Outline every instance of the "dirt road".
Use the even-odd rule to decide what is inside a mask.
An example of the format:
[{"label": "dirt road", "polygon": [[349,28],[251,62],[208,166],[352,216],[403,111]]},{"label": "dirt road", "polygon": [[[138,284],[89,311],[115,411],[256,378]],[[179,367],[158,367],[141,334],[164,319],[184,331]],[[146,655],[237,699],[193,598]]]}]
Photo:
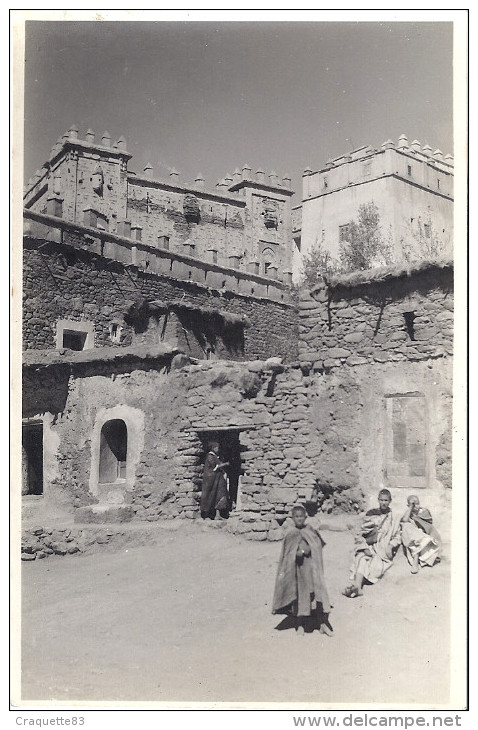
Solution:
[{"label": "dirt road", "polygon": [[285,702],[346,703],[361,702],[442,704],[448,701],[449,669],[449,564],[446,559],[439,565],[412,576],[402,555],[380,584],[366,588],[364,598],[348,599],[339,593],[347,582],[351,539],[347,532],[326,532],[325,567],[329,591],[334,608],[330,618],[336,635],[330,639],[316,632],[300,637],[292,630],[276,630],[282,618],[271,615],[271,600],[280,543],[249,542],[220,530],[189,523],[170,522],[159,527],[155,544],[123,548],[121,552],[42,560],[23,564],[23,600],[22,621],[23,643],[23,699],[213,702]]}]

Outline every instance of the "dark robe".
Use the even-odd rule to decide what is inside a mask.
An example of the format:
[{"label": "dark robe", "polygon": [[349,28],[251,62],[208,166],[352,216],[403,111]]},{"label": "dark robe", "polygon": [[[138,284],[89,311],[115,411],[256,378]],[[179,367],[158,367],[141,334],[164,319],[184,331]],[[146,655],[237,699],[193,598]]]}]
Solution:
[{"label": "dark robe", "polygon": [[[283,541],[275,585],[272,610],[273,614],[283,613],[301,616],[310,616],[316,609],[326,614],[330,612],[330,604],[324,578],[322,549],[325,543],[318,531],[309,525],[299,528],[293,527],[286,535]],[[307,543],[311,550],[311,555],[297,558],[297,551],[303,542]]]},{"label": "dark robe", "polygon": [[204,465],[200,506],[201,513],[206,514],[215,513],[215,510],[225,511],[228,507],[228,498],[226,478],[223,469],[214,469],[220,462],[218,456],[212,452],[209,452],[206,457]]}]

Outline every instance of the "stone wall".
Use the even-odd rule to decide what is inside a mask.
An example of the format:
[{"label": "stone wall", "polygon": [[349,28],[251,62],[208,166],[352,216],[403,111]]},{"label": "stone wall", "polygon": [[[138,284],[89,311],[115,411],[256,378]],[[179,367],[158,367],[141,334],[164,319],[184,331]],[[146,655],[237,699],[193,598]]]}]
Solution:
[{"label": "stone wall", "polygon": [[397,363],[414,362],[447,357],[453,355],[453,266],[427,265],[409,274],[403,270],[398,270],[396,275],[377,269],[376,278],[368,272],[359,272],[355,275],[346,276],[309,292],[303,292],[300,300],[299,360],[305,366],[317,371],[327,371],[338,367],[393,362]]},{"label": "stone wall", "polygon": [[25,238],[24,250],[23,321],[23,349],[46,349],[55,347],[56,322],[62,319],[93,322],[95,327],[95,346],[115,345],[111,339],[111,326],[114,322],[122,327],[121,345],[129,345],[140,333],[124,321],[125,313],[135,301],[141,300],[174,302],[189,306],[220,310],[246,318],[249,326],[245,328],[243,345],[239,348],[223,346],[218,349],[222,358],[258,358],[279,355],[290,361],[297,357],[296,312],[293,306],[264,298],[235,294],[231,292],[214,290],[196,283],[150,273],[136,267],[127,266],[74,246]]},{"label": "stone wall", "polygon": [[[453,308],[453,267],[423,264],[416,271],[378,270],[338,278],[310,292],[302,292],[300,301],[299,361],[314,383],[310,391],[311,418],[321,445],[318,471],[327,491],[344,486],[358,487],[366,494],[382,483],[398,496],[406,489],[421,489],[422,498],[439,507],[445,490],[451,487]],[[392,410],[417,397],[418,415],[409,417],[406,427],[411,430],[423,462],[421,470],[399,471],[393,452],[401,447],[394,429],[406,428],[404,421],[394,421]],[[319,412],[314,413],[315,404],[323,404]]]},{"label": "stone wall", "polygon": [[287,370],[275,359],[269,361],[202,363],[175,370],[174,364],[134,362],[121,368],[116,362],[76,363],[67,375],[65,366],[26,368],[29,374],[24,383],[24,417],[44,418],[44,472],[51,477],[44,484],[44,499],[53,513],[69,512],[105,501],[95,487],[98,481],[99,426],[109,418],[118,418],[119,411],[131,414],[128,423],[128,443],[140,443],[141,447],[134,465],[134,478],[123,482],[123,500],[133,511],[135,519],[152,521],[169,516],[198,517],[202,464],[205,454],[200,434],[217,429],[236,430],[239,435],[241,464],[240,515],[235,517],[238,532],[252,532],[255,539],[266,539],[269,532],[278,529],[299,497],[306,497],[314,483],[314,463],[310,452],[310,426],[308,422],[307,384],[298,368]]},{"label": "stone wall", "polygon": [[[119,410],[133,414],[128,421],[128,439],[141,446],[133,466],[133,477],[118,487],[135,520],[154,521],[169,517],[198,518],[202,467],[208,434],[236,433],[241,469],[238,509],[231,514],[231,529],[254,539],[278,539],[292,504],[310,497],[314,487],[318,488],[319,507],[323,513],[354,512],[374,502],[379,485],[385,483],[386,447],[382,422],[384,397],[390,393],[408,393],[412,387],[423,391],[431,415],[428,440],[430,462],[427,485],[419,494],[433,510],[443,508],[449,464],[450,375],[435,363],[431,370],[428,363],[408,364],[407,368],[394,364],[359,367],[344,372],[303,374],[300,368],[284,368],[274,359],[263,362],[202,362],[177,369],[157,363],[96,363],[75,366],[66,383],[52,377],[52,368],[36,369],[26,383],[25,403],[34,403],[24,414],[44,417],[44,472],[52,477],[45,485],[44,499],[52,510],[72,511],[105,502],[93,483],[97,480],[100,425],[110,418],[117,418]],[[395,502],[404,506],[410,486],[392,487]],[[57,387],[64,394],[48,401],[48,391],[54,394]],[[63,409],[54,415],[53,408]]]},{"label": "stone wall", "polygon": [[[446,507],[451,479],[452,360],[451,354],[451,270],[432,266],[406,276],[397,276],[384,288],[383,280],[341,282],[301,296],[301,362],[284,365],[277,356],[264,360],[191,362],[171,348],[156,356],[133,352],[126,358],[96,358],[85,351],[68,356],[39,354],[36,362],[26,359],[24,390],[24,418],[44,421],[44,504],[48,509],[69,512],[107,503],[112,494],[100,489],[98,473],[99,434],[107,419],[124,418],[131,450],[125,478],[114,485],[116,493],[135,520],[154,521],[168,517],[198,518],[204,447],[210,437],[235,440],[240,474],[237,508],[230,517],[230,529],[256,540],[279,539],[292,504],[309,497],[315,487],[322,513],[355,512],[374,503],[381,484],[391,488],[396,509],[405,509],[407,494],[419,491],[422,502],[439,514]],[[102,297],[109,288],[92,285],[91,259],[82,252],[69,281],[74,292],[84,269],[93,297]],[[403,312],[415,312],[412,338]],[[98,275],[110,277],[108,270],[100,267]],[[41,255],[34,248],[29,254],[37,258]],[[47,259],[51,270],[55,256]]]}]

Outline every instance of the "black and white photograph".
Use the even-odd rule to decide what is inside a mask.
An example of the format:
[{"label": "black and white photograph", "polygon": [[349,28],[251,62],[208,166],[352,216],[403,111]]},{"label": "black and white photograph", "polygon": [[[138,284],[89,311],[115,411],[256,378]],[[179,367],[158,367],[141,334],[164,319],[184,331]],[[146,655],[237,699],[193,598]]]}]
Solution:
[{"label": "black and white photograph", "polygon": [[286,708],[359,709],[467,710],[467,348],[467,11],[291,11],[280,17],[270,10],[223,16],[161,11],[56,11],[12,11],[13,207],[14,353],[12,494],[15,619],[11,657],[13,707]]}]

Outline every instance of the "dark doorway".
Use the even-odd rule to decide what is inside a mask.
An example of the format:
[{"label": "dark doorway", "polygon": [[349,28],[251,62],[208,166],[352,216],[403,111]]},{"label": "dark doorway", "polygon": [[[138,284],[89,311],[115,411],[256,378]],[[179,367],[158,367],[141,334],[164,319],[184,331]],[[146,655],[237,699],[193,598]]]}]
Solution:
[{"label": "dark doorway", "polygon": [[100,442],[99,477],[99,483],[104,484],[110,484],[126,478],[127,442],[127,428],[125,422],[120,419],[113,419],[104,424],[101,431]]},{"label": "dark doorway", "polygon": [[212,441],[217,441],[219,444],[219,457],[222,462],[229,462],[229,466],[226,469],[229,485],[230,508],[233,510],[237,502],[239,481],[242,471],[240,433],[238,429],[227,429],[222,430],[210,430],[197,432],[203,446],[203,462],[208,450],[208,444]]},{"label": "dark doorway", "polygon": [[43,495],[43,424],[22,424],[22,495]]}]

